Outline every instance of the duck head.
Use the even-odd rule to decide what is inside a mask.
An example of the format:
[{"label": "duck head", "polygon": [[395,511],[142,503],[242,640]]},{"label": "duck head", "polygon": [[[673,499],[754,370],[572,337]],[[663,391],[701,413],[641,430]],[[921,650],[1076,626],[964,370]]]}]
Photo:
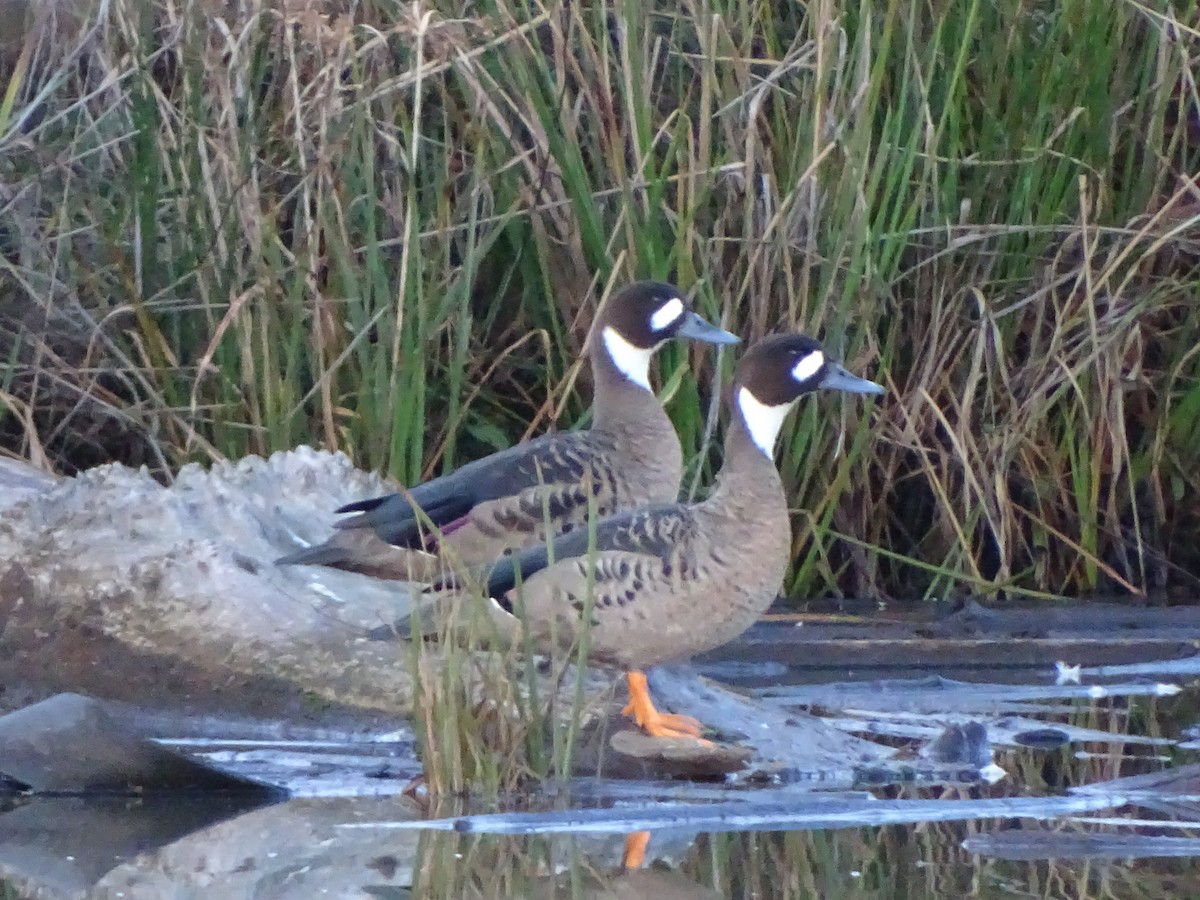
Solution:
[{"label": "duck head", "polygon": [[876,395],[886,393],[882,385],[854,375],[828,356],[821,344],[813,338],[800,334],[771,335],[750,347],[739,362],[735,375],[733,401],[755,444],[768,456],[773,456],[776,439],[786,415],[802,396],[820,390],[833,390],[859,394]]},{"label": "duck head", "polygon": [[694,311],[691,304],[678,288],[668,283],[644,281],[630,285],[611,298],[598,317],[593,334],[599,345],[593,350],[605,353],[624,378],[649,391],[649,366],[654,353],[666,342],[673,339],[686,339],[715,344],[732,344],[740,341],[737,336],[710,323]]}]

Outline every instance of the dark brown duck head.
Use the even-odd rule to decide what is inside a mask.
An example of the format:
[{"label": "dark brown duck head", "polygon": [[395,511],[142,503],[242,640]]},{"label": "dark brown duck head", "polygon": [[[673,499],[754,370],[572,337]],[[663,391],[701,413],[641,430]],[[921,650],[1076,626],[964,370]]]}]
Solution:
[{"label": "dark brown duck head", "polygon": [[798,334],[782,334],[767,337],[749,348],[738,364],[733,387],[733,404],[750,439],[767,457],[773,457],[776,440],[785,416],[802,396],[820,390],[831,390],[872,395],[886,393],[881,385],[854,375],[829,357],[820,343],[811,337]]},{"label": "dark brown duck head", "polygon": [[678,288],[668,283],[643,281],[631,284],[612,297],[599,312],[590,336],[590,349],[599,387],[605,379],[619,378],[649,392],[649,366],[654,353],[670,339],[686,339],[715,344],[732,344],[740,341],[737,336],[713,325],[699,315]]}]

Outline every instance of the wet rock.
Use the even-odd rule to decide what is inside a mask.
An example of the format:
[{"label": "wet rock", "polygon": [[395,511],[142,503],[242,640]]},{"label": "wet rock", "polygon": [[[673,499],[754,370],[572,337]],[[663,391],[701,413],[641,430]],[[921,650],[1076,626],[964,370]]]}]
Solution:
[{"label": "wet rock", "polygon": [[403,890],[412,884],[419,851],[419,832],[345,829],[339,825],[383,813],[395,819],[414,819],[418,811],[406,801],[320,800],[294,800],[278,806],[253,811],[233,820],[225,821],[127,861],[105,874],[87,895],[94,900],[158,900],[165,897],[269,897],[275,900],[305,900],[316,897],[368,897],[377,889]]},{"label": "wet rock", "polygon": [[624,699],[613,699],[584,727],[575,760],[575,774],[600,774],[608,778],[721,780],[734,773],[741,779],[781,778],[842,786],[852,784],[865,767],[874,767],[895,754],[895,750],[842,732],[818,718],[776,708],[696,676],[690,666],[662,666],[649,671],[652,693],[661,709],[698,718],[710,739],[703,742],[687,738],[653,738],[636,728],[622,712]]},{"label": "wet rock", "polygon": [[279,793],[261,784],[223,772],[149,741],[111,712],[102,702],[74,694],[60,694],[46,701],[0,717],[0,774],[29,792],[63,794],[108,793],[148,793],[170,791],[247,793],[279,798]]},{"label": "wet rock", "polygon": [[356,471],[345,456],[306,449],[215,465],[209,470],[187,465],[167,488],[144,472],[113,465],[50,483],[17,470],[2,476],[7,484],[24,479],[23,496],[5,510],[0,523],[0,684],[42,684],[50,691],[74,691],[149,705],[184,706],[261,714],[338,704],[388,712],[407,711],[412,690],[399,645],[364,640],[367,629],[405,614],[409,604],[406,586],[308,567],[277,568],[272,561],[302,539],[315,540],[329,531],[337,505],[387,490],[381,479]]},{"label": "wet rock", "polygon": [[950,764],[960,763],[983,769],[992,763],[992,750],[988,739],[986,726],[978,721],[977,722],[953,723],[946,727],[940,736],[920,749],[920,757],[939,763]]},{"label": "wet rock", "polygon": [[715,779],[744,769],[753,755],[753,748],[710,742],[704,743],[688,738],[653,738],[638,730],[626,728],[613,733],[608,744],[612,758],[609,764],[620,768],[622,777]]},{"label": "wet rock", "polygon": [[1038,728],[1020,732],[1013,738],[1018,745],[1044,750],[1053,750],[1063,746],[1069,742],[1069,736],[1064,730],[1056,728]]},{"label": "wet rock", "polygon": [[91,897],[93,884],[123,859],[130,859],[171,843],[193,832],[237,816],[262,804],[262,800],[246,794],[180,798],[176,795],[159,795],[135,799],[54,797],[28,801],[0,813],[0,884],[11,884],[22,897],[55,898]]}]

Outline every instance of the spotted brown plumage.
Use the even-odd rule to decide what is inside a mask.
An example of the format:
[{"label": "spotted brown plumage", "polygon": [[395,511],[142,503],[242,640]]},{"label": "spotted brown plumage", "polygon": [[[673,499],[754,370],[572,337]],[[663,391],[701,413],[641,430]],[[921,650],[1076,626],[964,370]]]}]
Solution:
[{"label": "spotted brown plumage", "polygon": [[629,671],[630,711],[650,734],[672,736],[700,734],[694,721],[660,714],[650,701],[641,669],[654,664],[684,659],[727,643],[746,629],[764,612],[781,588],[792,549],[787,500],[772,454],[784,416],[802,395],[822,388],[867,394],[882,393],[881,386],[854,376],[826,357],[819,343],[799,334],[766,338],[748,350],[739,364],[732,392],[732,415],[724,446],[724,462],[711,494],[703,502],[663,504],[603,519],[589,532],[585,529],[501,559],[487,572],[486,593],[495,600],[498,614],[518,614],[536,643],[573,643],[586,620],[583,613],[590,610],[589,659]]},{"label": "spotted brown plumage", "polygon": [[588,341],[595,387],[593,424],[590,430],[547,435],[463,466],[454,472],[401,492],[348,504],[336,511],[348,517],[335,523],[335,532],[326,542],[280,558],[279,564],[325,565],[383,578],[429,582],[450,568],[485,564],[510,551],[522,549],[559,534],[569,533],[587,521],[589,507],[601,516],[677,498],[682,469],[682,453],[674,427],[650,388],[648,370],[653,353],[668,340],[682,338],[712,343],[732,343],[738,338],[701,319],[676,287],[665,283],[638,282],[617,293],[600,311]]}]

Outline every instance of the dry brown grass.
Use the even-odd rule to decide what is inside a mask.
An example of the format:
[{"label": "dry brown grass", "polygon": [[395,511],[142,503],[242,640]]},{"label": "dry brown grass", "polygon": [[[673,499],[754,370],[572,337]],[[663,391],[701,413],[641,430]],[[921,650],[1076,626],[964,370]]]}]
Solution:
[{"label": "dry brown grass", "polygon": [[[379,3],[97,3],[38,7],[24,42],[0,46],[0,337],[0,428],[6,448],[67,472],[110,458],[152,465],[165,479],[184,460],[261,453],[306,442],[338,447],[409,482],[553,424],[568,428],[587,416],[578,353],[598,293],[631,277],[673,277],[748,339],[784,327],[818,332],[855,369],[884,380],[893,393],[875,412],[818,401],[799,414],[782,461],[797,512],[796,564],[789,591],[899,597],[964,593],[1194,595],[1200,563],[1200,396],[1196,304],[1196,31],[1175,21],[1170,5],[970,3],[936,7],[902,2],[765,5],[732,0],[679,5]],[[675,348],[662,361],[670,408],[703,483],[718,463],[704,436],[712,373]]]}]

